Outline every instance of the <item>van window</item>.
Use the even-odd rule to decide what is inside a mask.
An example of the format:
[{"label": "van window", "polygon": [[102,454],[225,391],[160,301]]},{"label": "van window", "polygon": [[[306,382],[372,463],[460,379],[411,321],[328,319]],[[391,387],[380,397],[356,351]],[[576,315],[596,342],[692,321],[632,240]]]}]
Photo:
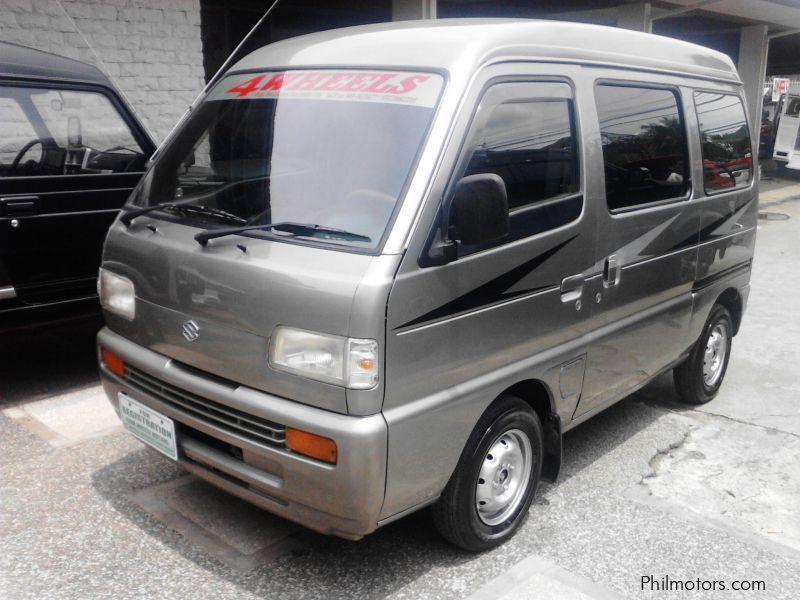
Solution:
[{"label": "van window", "polygon": [[685,123],[681,113],[678,92],[666,89],[601,83],[596,86],[595,95],[600,125],[605,177],[606,200],[610,210],[628,209],[655,202],[680,198],[687,193],[689,181],[689,166]]},{"label": "van window", "polygon": [[739,97],[731,94],[695,91],[694,96],[695,105],[697,110],[701,137],[704,173],[704,185],[706,193],[733,189],[747,186],[752,178],[753,167],[750,141],[747,122],[743,105]]},{"label": "van window", "polygon": [[533,101],[504,103],[493,107],[490,118],[473,139],[473,150],[465,175],[484,173],[494,173],[503,178],[507,188],[509,207],[512,209],[577,190],[577,154],[572,133],[572,112],[570,101],[562,99],[549,101]]},{"label": "van window", "polygon": [[144,171],[146,156],[127,124],[108,98],[102,94],[88,91],[47,89],[38,87],[0,86],[0,121],[3,125],[3,134],[0,140],[0,177],[91,174]]},{"label": "van window", "polygon": [[[576,140],[574,110],[571,88],[565,83],[499,84],[490,89],[481,102],[468,144],[464,176],[487,173],[497,174],[504,180],[508,196],[511,229],[509,237],[492,244],[506,243],[561,226],[577,218],[581,212],[582,200],[573,196],[579,189],[578,145]],[[462,256],[486,248],[461,248]]]},{"label": "van window", "polygon": [[392,71],[312,70],[305,71],[235,74],[222,79],[161,154],[142,185],[137,203],[179,202],[214,209],[214,214],[195,210],[182,218],[202,228],[291,223],[307,226],[300,234],[278,228],[248,231],[248,236],[305,243],[309,242],[356,248],[376,248],[383,237],[425,137],[444,80],[439,74]]}]

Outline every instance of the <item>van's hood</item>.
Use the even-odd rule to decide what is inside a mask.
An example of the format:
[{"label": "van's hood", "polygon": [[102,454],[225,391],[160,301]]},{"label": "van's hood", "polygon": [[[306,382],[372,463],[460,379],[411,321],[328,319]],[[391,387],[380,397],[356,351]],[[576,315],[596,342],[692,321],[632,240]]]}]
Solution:
[{"label": "van's hood", "polygon": [[[136,317],[131,323],[106,312],[106,321],[110,328],[141,345],[203,371],[283,397],[343,413],[348,412],[344,388],[276,371],[268,366],[269,337],[277,325],[282,325],[342,336],[355,335],[377,339],[382,343],[383,331],[351,331],[351,309],[357,289],[375,257],[276,241],[269,241],[233,236],[214,240],[203,248],[192,237],[199,229],[167,221],[153,220],[158,232],[151,232],[145,225],[148,219],[139,217],[128,230],[118,222],[110,230],[104,253],[103,268],[131,278],[136,289]],[[198,338],[190,342],[183,334],[184,325],[191,320],[198,328]],[[246,252],[236,245],[244,244]]]}]

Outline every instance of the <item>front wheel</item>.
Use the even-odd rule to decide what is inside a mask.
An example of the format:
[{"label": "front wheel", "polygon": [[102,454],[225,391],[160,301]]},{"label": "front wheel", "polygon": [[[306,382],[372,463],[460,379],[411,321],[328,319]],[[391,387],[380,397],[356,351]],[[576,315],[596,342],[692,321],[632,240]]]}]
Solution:
[{"label": "front wheel", "polygon": [[674,382],[679,395],[686,403],[698,405],[707,403],[717,395],[725,375],[729,361],[733,331],[732,322],[729,311],[721,305],[717,304],[713,308],[702,333],[686,360],[674,369]]},{"label": "front wheel", "polygon": [[543,436],[540,420],[527,403],[513,396],[501,396],[483,415],[473,431],[456,469],[439,500],[431,510],[438,530],[448,541],[468,551],[479,552],[498,546],[513,535],[522,523],[533,499],[541,473],[543,450]]}]

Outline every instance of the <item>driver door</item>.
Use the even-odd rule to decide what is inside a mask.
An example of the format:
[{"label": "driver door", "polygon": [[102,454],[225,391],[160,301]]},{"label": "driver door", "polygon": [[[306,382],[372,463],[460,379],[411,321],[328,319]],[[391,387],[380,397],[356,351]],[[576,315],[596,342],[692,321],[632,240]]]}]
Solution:
[{"label": "driver door", "polygon": [[146,160],[154,151],[153,145],[118,99],[105,89],[85,86],[48,86],[0,80],[0,228],[0,309],[73,300],[93,296],[103,242],[108,228],[142,174]]}]

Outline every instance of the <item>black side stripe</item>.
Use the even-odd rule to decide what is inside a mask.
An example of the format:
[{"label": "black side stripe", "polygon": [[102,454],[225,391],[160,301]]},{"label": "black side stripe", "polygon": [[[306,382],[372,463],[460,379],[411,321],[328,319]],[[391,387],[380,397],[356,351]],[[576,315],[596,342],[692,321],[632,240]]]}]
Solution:
[{"label": "black side stripe", "polygon": [[750,269],[752,264],[752,260],[748,260],[698,280],[694,284],[692,288],[692,292],[695,293],[716,283],[721,280],[729,277],[733,277]]},{"label": "black side stripe", "polygon": [[720,227],[727,221],[735,216],[753,201],[755,197],[752,197],[745,202],[717,219],[707,226],[700,230],[699,234],[694,234],[690,237],[669,249],[665,252],[670,252],[705,242],[716,237],[721,237],[718,235],[712,235],[713,232]]},{"label": "black side stripe", "polygon": [[441,306],[395,328],[394,330],[425,324],[432,321],[448,318],[458,314],[470,312],[518,297],[558,285],[557,283],[549,285],[523,289],[512,292],[507,291],[532,272],[577,237],[576,235],[553,247],[530,260]]}]

